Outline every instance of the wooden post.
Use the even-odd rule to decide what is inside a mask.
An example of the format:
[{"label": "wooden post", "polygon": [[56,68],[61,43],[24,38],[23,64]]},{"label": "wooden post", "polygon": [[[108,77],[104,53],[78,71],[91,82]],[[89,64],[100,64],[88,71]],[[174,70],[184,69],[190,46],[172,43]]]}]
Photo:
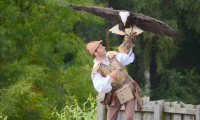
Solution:
[{"label": "wooden post", "polygon": [[163,109],[163,105],[159,104],[155,104],[154,109],[154,120],[162,120]]},{"label": "wooden post", "polygon": [[105,106],[101,104],[101,103],[97,101],[97,120],[105,120]]},{"label": "wooden post", "polygon": [[[182,120],[181,115],[181,114],[174,113],[173,115],[172,113],[171,120]],[[176,101],[172,102],[171,103],[171,107],[176,108],[174,109],[178,108],[181,108],[181,104],[177,104],[179,103]],[[178,112],[177,110],[176,112]]]},{"label": "wooden post", "polygon": [[[154,116],[153,111],[151,112],[142,112],[141,116],[143,119],[144,120],[153,120],[154,118]],[[150,101],[150,97],[146,97],[142,98],[142,105],[145,106],[150,106],[154,107],[155,103],[155,101]],[[136,118],[136,120],[137,120],[137,119]]]},{"label": "wooden post", "polygon": [[200,108],[196,108],[196,114],[195,112],[196,120],[200,120]]},{"label": "wooden post", "polygon": [[[165,113],[165,115],[164,120],[171,120],[171,117],[170,113]],[[165,107],[170,107],[170,102],[164,102],[164,107]],[[165,109],[166,108],[164,108],[164,109]]]},{"label": "wooden post", "polygon": [[[188,111],[188,113],[190,109],[190,112],[193,108],[194,110],[194,105],[188,104],[186,104],[182,102],[179,103],[181,104],[182,108],[186,108]],[[183,120],[194,120],[195,118],[194,119],[195,115],[185,114],[183,114],[182,117]]]}]

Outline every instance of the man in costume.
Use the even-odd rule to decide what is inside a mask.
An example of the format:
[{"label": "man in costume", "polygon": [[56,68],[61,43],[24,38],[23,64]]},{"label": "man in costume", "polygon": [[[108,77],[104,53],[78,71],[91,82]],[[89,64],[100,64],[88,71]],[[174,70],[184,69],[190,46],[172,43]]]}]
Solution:
[{"label": "man in costume", "polygon": [[132,120],[134,119],[135,107],[135,99],[137,99],[137,106],[138,110],[141,110],[142,106],[139,96],[139,94],[141,90],[136,81],[133,80],[128,74],[124,68],[124,66],[129,64],[133,62],[134,60],[134,55],[132,52],[132,46],[135,41],[135,37],[136,33],[134,33],[129,36],[126,36],[125,39],[118,49],[119,52],[111,51],[107,52],[105,48],[102,44],[102,40],[89,42],[86,46],[86,48],[89,52],[91,55],[95,57],[94,62],[92,73],[92,75],[91,75],[94,87],[99,94],[98,95],[98,101],[102,103],[103,104],[108,106],[107,116],[107,120],[117,120],[118,114],[123,104],[125,107],[125,111],[126,119],[128,120]]}]

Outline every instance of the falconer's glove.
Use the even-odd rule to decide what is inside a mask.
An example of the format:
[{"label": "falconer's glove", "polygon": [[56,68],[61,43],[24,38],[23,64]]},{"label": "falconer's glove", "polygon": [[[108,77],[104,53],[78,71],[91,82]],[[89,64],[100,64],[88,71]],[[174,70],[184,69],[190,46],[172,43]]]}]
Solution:
[{"label": "falconer's glove", "polygon": [[128,53],[131,47],[132,46],[133,46],[136,41],[136,32],[132,33],[132,31],[129,36],[125,36],[124,39],[123,43],[118,47],[118,50],[119,52]]}]

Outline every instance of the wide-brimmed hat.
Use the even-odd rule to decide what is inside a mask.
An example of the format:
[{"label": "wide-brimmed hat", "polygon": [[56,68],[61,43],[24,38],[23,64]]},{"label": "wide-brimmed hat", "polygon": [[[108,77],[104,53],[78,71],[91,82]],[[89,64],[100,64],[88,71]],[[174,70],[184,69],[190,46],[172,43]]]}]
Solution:
[{"label": "wide-brimmed hat", "polygon": [[102,40],[98,40],[100,41],[93,41],[89,42],[86,46],[86,48],[90,53],[92,56],[94,52],[97,48],[102,42]]}]

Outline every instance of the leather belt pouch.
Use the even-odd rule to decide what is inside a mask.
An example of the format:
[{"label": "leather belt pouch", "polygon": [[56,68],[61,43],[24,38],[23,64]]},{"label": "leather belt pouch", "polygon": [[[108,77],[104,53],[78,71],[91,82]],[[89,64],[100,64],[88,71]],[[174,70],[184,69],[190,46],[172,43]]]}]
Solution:
[{"label": "leather belt pouch", "polygon": [[101,104],[110,106],[114,106],[115,104],[115,100],[116,94],[114,93],[108,92],[110,93],[106,93],[105,96],[104,100],[100,102]]},{"label": "leather belt pouch", "polygon": [[110,93],[106,93],[103,101],[99,102],[104,105],[108,105],[111,101],[111,93],[109,92]]},{"label": "leather belt pouch", "polygon": [[121,104],[125,103],[129,101],[134,98],[132,91],[129,86],[130,85],[127,84],[123,85],[123,87],[116,91],[116,94]]}]

